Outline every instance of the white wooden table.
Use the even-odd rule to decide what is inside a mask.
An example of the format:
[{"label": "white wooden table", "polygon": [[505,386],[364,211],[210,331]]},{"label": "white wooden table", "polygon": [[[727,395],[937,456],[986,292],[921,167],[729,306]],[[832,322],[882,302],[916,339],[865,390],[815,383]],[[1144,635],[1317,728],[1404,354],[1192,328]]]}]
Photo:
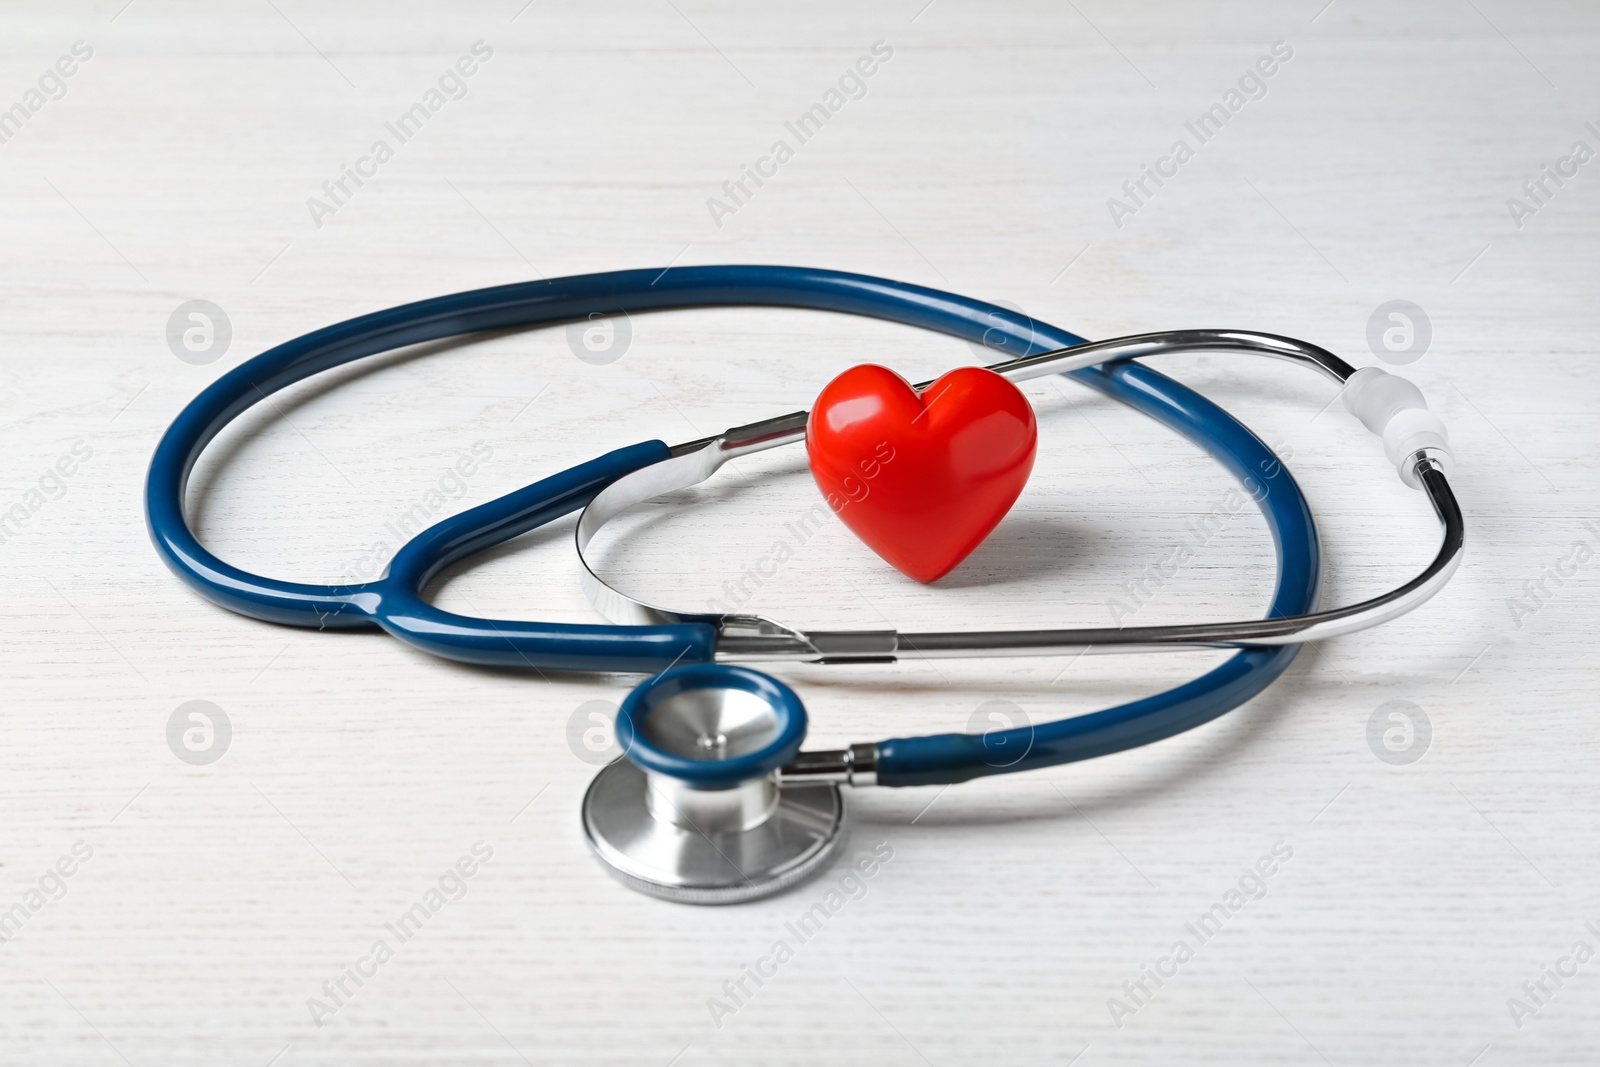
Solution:
[{"label": "white wooden table", "polygon": [[[1600,151],[1600,9],[1575,1],[982,4],[953,0],[767,5],[651,0],[603,9],[558,0],[340,5],[99,0],[0,13],[0,132],[0,450],[5,458],[0,675],[0,1061],[19,1064],[1341,1064],[1501,1065],[1600,1061],[1600,965],[1573,947],[1600,951],[1596,465],[1600,162],[1525,193],[1580,140]],[[840,870],[780,898],[725,910],[668,906],[621,889],[587,855],[575,812],[594,767],[582,732],[634,679],[529,676],[437,662],[379,634],[321,634],[252,622],[202,602],[162,567],[142,530],[142,475],[159,433],[202,386],[263,348],[331,322],[412,299],[544,275],[728,261],[809,264],[878,273],[1002,302],[1091,337],[1182,326],[1240,326],[1304,337],[1368,365],[1368,318],[1392,299],[1424,309],[1432,343],[1406,368],[1452,427],[1470,536],[1468,563],[1434,604],[1390,626],[1306,651],[1271,691],[1216,723],[1142,751],[958,788],[858,791],[848,856],[883,846],[893,857],[803,945],[785,927],[839,885]],[[627,351],[607,365],[579,359],[563,328],[513,334],[330,375],[241,420],[196,472],[192,515],[223,558],[280,577],[329,581],[379,566],[405,516],[463,508],[633,439],[683,440],[800,406],[844,366],[870,359],[925,377],[982,355],[964,343],[873,322],[790,311],[711,310],[634,317]],[[1018,507],[961,572],[932,590],[898,579],[832,522],[747,605],[799,624],[1104,625],[1120,583],[1163,557],[1232,485],[1194,446],[1077,386],[1036,381],[1041,462]],[[1328,604],[1402,582],[1433,550],[1435,523],[1321,381],[1287,366],[1220,357],[1161,363],[1279,445],[1316,506],[1328,560]],[[1215,656],[783,671],[808,700],[816,745],[963,728],[985,700],[1010,699],[1037,722],[1122,702],[1197,675]],[[695,606],[762,555],[815,496],[798,455],[772,453],[706,490],[700,506],[655,511],[614,562],[630,589]],[[442,606],[491,616],[587,620],[563,522],[450,574],[433,595]],[[1272,549],[1258,517],[1243,512],[1140,610],[1138,622],[1244,617],[1263,609]],[[216,762],[193,765],[168,746],[168,720],[195,699],[223,709],[232,734]],[[196,352],[168,346],[168,319],[192,299],[221,307],[232,338]],[[880,42],[890,51],[803,143],[788,129]],[[1380,760],[1368,724],[1389,701],[1405,701],[1411,731],[1412,763]],[[793,150],[748,197],[725,192],[782,140]],[[1204,142],[1188,128],[1244,79],[1237,112]],[[742,976],[782,938],[794,952],[760,988]],[[403,942],[388,928],[417,904],[438,904]],[[1188,927],[1220,902],[1228,919],[1203,939]]]}]

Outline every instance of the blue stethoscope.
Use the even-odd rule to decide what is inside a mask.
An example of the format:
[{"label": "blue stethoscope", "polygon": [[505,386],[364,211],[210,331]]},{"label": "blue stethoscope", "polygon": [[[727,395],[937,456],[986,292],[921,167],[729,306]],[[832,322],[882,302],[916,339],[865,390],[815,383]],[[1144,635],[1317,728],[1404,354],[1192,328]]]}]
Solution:
[{"label": "blue stethoscope", "polygon": [[[594,852],[630,887],[672,900],[714,904],[753,899],[788,887],[822,868],[841,838],[844,808],[839,787],[944,784],[1085,759],[1157,741],[1211,720],[1258,694],[1287,668],[1302,643],[1362,629],[1409,611],[1443,587],[1461,558],[1463,520],[1446,478],[1452,461],[1444,428],[1411,383],[1376,368],[1355,369],[1321,348],[1288,338],[1242,331],[1176,331],[1093,342],[998,307],[940,291],[863,275],[775,266],[718,266],[611,272],[500,286],[426,300],[348,320],[279,345],[221,376],[180,412],[155,449],[146,486],[147,523],[156,549],[171,569],[203,596],[237,613],[272,622],[321,629],[381,628],[413,646],[448,659],[499,666],[650,674],[619,707],[616,732],[625,755],[602,770],[584,799],[584,828]],[[203,448],[233,419],[263,398],[312,375],[370,355],[468,333],[662,309],[723,305],[782,306],[859,314],[919,326],[1021,354],[990,368],[1015,380],[1062,372],[1168,425],[1204,448],[1238,478],[1257,502],[1275,541],[1278,575],[1267,616],[1248,622],[1106,629],[932,633],[805,630],[755,616],[684,613],[641,602],[606,583],[582,553],[601,525],[637,503],[710,477],[726,459],[803,438],[805,412],[779,416],[676,447],[653,440],[621,448],[439,522],[397,550],[382,578],[354,585],[281,582],[231,566],[203,548],[185,519],[186,481]],[[1340,384],[1345,406],[1379,437],[1404,481],[1426,493],[1444,529],[1439,554],[1417,578],[1387,594],[1349,607],[1316,612],[1320,572],[1318,536],[1309,505],[1287,469],[1252,432],[1204,397],[1134,360],[1137,356],[1199,350],[1256,352],[1311,367]],[[957,656],[1045,655],[1194,648],[1237,648],[1226,662],[1175,689],[1103,711],[1033,727],[883,740],[830,752],[801,752],[807,718],[799,698],[777,678],[729,661],[870,662]],[[444,568],[581,508],[577,537],[584,588],[610,625],[582,625],[472,618],[440,610],[420,592]]]}]

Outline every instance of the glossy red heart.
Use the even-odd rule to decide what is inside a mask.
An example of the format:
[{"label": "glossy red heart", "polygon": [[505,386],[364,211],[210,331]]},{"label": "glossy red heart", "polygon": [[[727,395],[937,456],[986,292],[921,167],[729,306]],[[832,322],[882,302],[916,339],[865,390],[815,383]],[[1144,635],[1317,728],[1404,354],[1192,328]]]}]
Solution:
[{"label": "glossy red heart", "polygon": [[1037,427],[1031,406],[1016,386],[996,373],[977,367],[957,368],[934,381],[920,394],[901,376],[879,365],[863,364],[845,371],[823,388],[808,418],[806,442],[812,475],[831,508],[854,533],[888,563],[919,582],[931,582],[950,572],[988,535],[1017,499],[1032,469],[1036,448]]}]

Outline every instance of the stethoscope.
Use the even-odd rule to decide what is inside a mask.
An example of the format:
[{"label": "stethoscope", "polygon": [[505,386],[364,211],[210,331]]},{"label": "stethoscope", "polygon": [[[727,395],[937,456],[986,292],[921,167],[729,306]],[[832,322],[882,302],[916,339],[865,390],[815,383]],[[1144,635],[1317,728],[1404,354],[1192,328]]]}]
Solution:
[{"label": "stethoscope", "polygon": [[[180,412],[155,450],[146,487],[147,523],[166,565],[198,592],[232,611],[267,621],[321,629],[380,628],[415,647],[457,661],[501,666],[651,674],[620,704],[615,731],[624,755],[601,770],[583,800],[583,827],[593,851],[624,884],[656,896],[689,903],[731,903],[779,892],[823,868],[842,838],[845,813],[840,787],[946,784],[1085,759],[1157,741],[1214,719],[1260,692],[1288,667],[1301,643],[1355,632],[1407,613],[1441,590],[1460,562],[1464,522],[1447,479],[1452,460],[1444,426],[1411,382],[1372,366],[1358,370],[1318,346],[1276,335],[1226,329],[1151,333],[1094,343],[999,307],[940,291],[867,276],[807,268],[722,266],[612,272],[506,285],[421,301],[338,323],[277,346],[223,375]],[[231,420],[262,399],[302,379],[359,358],[455,335],[657,309],[718,305],[782,306],[854,313],[905,323],[1022,353],[989,368],[1014,381],[1062,372],[1164,423],[1204,448],[1243,484],[1267,521],[1276,548],[1277,581],[1266,618],[1239,622],[1110,628],[920,633],[802,629],[754,615],[685,612],[648,604],[608,584],[585,553],[605,524],[641,502],[705,481],[730,459],[804,439],[807,412],[797,412],[673,447],[653,440],[616,450],[439,522],[397,550],[382,578],[349,586],[282,582],[232,567],[203,548],[187,523],[184,506],[188,476],[203,449]],[[1197,352],[1254,352],[1306,366],[1341,384],[1343,404],[1380,438],[1403,481],[1426,493],[1444,529],[1440,550],[1418,577],[1379,598],[1319,612],[1320,550],[1313,515],[1297,483],[1270,449],[1218,405],[1135,360],[1146,355]],[[890,739],[829,751],[803,751],[805,707],[788,685],[741,662],[878,663],[927,658],[1062,654],[1236,648],[1226,662],[1173,690],[1095,713],[1017,729]],[[607,626],[481,619],[444,612],[422,599],[422,590],[442,569],[581,508],[575,539],[584,590]]]}]

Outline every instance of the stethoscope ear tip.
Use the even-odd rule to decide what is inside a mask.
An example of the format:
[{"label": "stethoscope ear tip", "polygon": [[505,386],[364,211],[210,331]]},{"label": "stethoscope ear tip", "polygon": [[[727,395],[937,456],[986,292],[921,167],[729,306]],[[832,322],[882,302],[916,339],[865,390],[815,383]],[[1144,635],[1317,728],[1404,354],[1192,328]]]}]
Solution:
[{"label": "stethoscope ear tip", "polygon": [[696,664],[668,670],[639,685],[624,701],[617,715],[617,737],[625,755],[602,769],[584,796],[582,815],[586,838],[599,859],[624,885],[649,895],[682,903],[725,904],[759,899],[791,887],[823,869],[842,837],[845,807],[836,783],[779,784],[778,770],[794,758],[806,733],[806,713],[797,695],[776,679],[749,668],[715,664]]}]

